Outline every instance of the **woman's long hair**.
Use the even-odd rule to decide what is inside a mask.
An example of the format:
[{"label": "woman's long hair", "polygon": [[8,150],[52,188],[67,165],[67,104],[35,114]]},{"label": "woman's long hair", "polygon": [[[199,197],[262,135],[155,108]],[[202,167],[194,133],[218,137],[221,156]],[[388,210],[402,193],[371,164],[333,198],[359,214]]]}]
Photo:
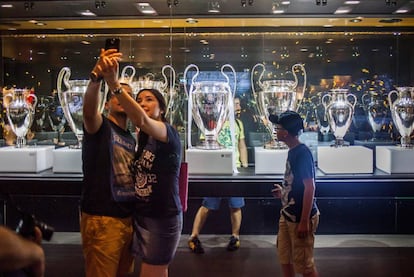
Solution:
[{"label": "woman's long hair", "polygon": [[[158,101],[161,112],[161,121],[165,122],[167,121],[165,117],[166,109],[166,102],[162,94],[156,89],[146,89],[144,88],[139,91],[136,96],[136,100],[137,100],[140,94],[144,91],[148,91],[152,93],[156,98]],[[136,160],[140,157],[142,153],[144,148],[148,141],[149,135],[144,132],[140,131],[138,137],[138,148],[136,154]]]}]

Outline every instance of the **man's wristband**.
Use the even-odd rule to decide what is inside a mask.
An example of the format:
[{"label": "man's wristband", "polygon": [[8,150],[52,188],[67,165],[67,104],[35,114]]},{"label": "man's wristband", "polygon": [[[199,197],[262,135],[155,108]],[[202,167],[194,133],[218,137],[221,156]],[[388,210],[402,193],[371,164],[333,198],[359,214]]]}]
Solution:
[{"label": "man's wristband", "polygon": [[97,73],[93,72],[91,72],[89,77],[91,81],[97,83],[97,82],[101,82],[103,79],[103,77],[102,76],[98,76]]},{"label": "man's wristband", "polygon": [[112,91],[113,94],[116,95],[122,94],[123,90],[121,85],[120,87],[117,88]]}]

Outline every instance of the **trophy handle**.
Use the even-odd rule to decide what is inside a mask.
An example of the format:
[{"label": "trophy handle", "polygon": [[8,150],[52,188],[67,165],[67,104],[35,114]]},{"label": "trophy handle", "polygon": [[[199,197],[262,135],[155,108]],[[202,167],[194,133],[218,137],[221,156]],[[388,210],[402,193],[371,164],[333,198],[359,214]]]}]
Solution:
[{"label": "trophy handle", "polygon": [[347,94],[347,98],[351,98],[354,100],[352,101],[347,100],[351,103],[351,104],[354,110],[355,108],[355,106],[357,102],[357,97],[353,94]]},{"label": "trophy handle", "polygon": [[366,109],[367,111],[367,107],[369,103],[370,102],[366,102],[369,101],[365,99],[369,96],[369,93],[365,92],[367,93],[364,93],[361,97],[361,102],[362,102],[361,104],[365,111]]},{"label": "trophy handle", "polygon": [[[395,101],[398,97],[398,91],[394,90],[393,90],[389,92],[388,95],[388,99],[389,105],[392,107],[393,106]],[[397,97],[393,102],[392,99],[392,95],[395,94],[397,95]]]},{"label": "trophy handle", "polygon": [[298,80],[297,75],[294,70],[295,67],[300,67],[302,70],[304,74],[304,82],[302,90],[302,94],[303,96],[306,90],[307,80],[307,74],[304,66],[302,65],[304,64],[294,64],[292,67],[292,73],[294,77],[295,81],[294,85],[295,89],[298,85]]},{"label": "trophy handle", "polygon": [[262,63],[258,63],[252,68],[251,77],[251,85],[253,97],[255,102],[256,102],[256,106],[262,121],[263,121],[266,119],[266,115],[265,111],[262,110],[261,104],[259,104],[259,101],[258,92],[256,91],[254,79],[254,74],[257,67],[261,67],[262,68],[262,72],[261,72],[257,81],[258,84],[261,90],[263,90],[263,86],[264,88],[262,81],[261,81],[265,71],[265,67]]},{"label": "trophy handle", "polygon": [[[191,64],[186,67],[186,68],[183,76],[185,81],[184,84],[184,89],[186,93],[188,98],[187,113],[188,120],[187,121],[188,126],[187,129],[188,144],[188,148],[192,148],[191,136],[192,116],[192,97],[193,85],[196,78],[199,74],[199,69],[195,64]],[[192,78],[190,87],[190,91],[187,90],[187,74],[190,68],[195,68],[196,72],[195,74]]]},{"label": "trophy handle", "polygon": [[8,101],[5,101],[2,103],[5,104],[7,103],[7,105],[5,105],[5,108],[9,108],[8,107],[12,101],[13,99],[13,93],[9,93],[5,95],[4,96],[4,100],[5,100],[7,99],[5,98],[10,98],[10,101],[7,102]]},{"label": "trophy handle", "polygon": [[60,71],[58,75],[57,82],[57,88],[59,101],[61,104],[64,103],[62,97],[62,84],[64,84],[66,88],[66,89],[70,89],[69,79],[71,74],[71,71],[69,67],[63,67]]},{"label": "trophy handle", "polygon": [[[136,73],[136,71],[134,67],[130,65],[128,65],[124,67],[121,72],[120,79],[129,84],[133,79]],[[129,75],[128,76],[127,71],[129,68],[131,71],[131,75]]]},{"label": "trophy handle", "polygon": [[324,116],[324,120],[327,121],[327,107],[329,103],[331,100],[332,96],[330,94],[326,94],[321,98],[321,102],[324,107],[325,111]]},{"label": "trophy handle", "polygon": [[189,70],[189,69],[194,67],[196,71],[196,74],[192,77],[191,82],[190,89],[190,93],[192,90],[193,84],[195,80],[199,74],[199,69],[195,64],[191,64],[187,66],[184,72],[184,78],[185,80],[184,89],[186,93],[186,94],[190,96],[189,91],[187,89],[187,74]]},{"label": "trophy handle", "polygon": [[57,82],[57,86],[58,92],[61,92],[62,90],[62,83],[65,85],[66,89],[69,89],[70,87],[69,79],[71,74],[71,71],[69,67],[63,67],[60,71],[58,75]]},{"label": "trophy handle", "polygon": [[36,107],[38,102],[38,98],[35,94],[31,93],[27,95],[26,98],[27,100],[30,97],[34,98],[33,99],[32,109],[32,113],[35,113],[35,109]]},{"label": "trophy handle", "polygon": [[229,64],[226,64],[221,67],[221,72],[222,74],[225,78],[228,85],[230,82],[230,80],[228,74],[224,72],[225,68],[229,68],[233,74],[234,78],[233,87],[232,96],[234,97],[236,89],[237,80],[236,73],[234,67]]},{"label": "trophy handle", "polygon": [[261,67],[262,69],[262,71],[258,78],[257,82],[260,88],[263,89],[263,85],[262,81],[261,81],[265,71],[265,66],[261,63],[257,63],[253,68],[251,74],[251,83],[253,95],[256,101],[257,101],[257,93],[255,89],[254,83],[254,74],[256,67]]},{"label": "trophy handle", "polygon": [[[167,65],[163,66],[161,71],[164,78],[163,89],[165,90],[168,86],[170,89],[170,100],[172,96],[172,92],[171,88],[173,88],[175,83],[176,76],[174,68],[170,65]],[[170,76],[169,83],[168,85],[168,79],[165,73],[166,70],[170,69],[170,73],[169,78]]]}]

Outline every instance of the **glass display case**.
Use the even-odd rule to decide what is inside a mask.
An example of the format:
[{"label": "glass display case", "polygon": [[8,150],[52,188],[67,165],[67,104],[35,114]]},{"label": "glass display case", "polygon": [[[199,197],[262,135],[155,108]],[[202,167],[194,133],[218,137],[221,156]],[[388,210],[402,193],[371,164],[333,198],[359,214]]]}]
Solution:
[{"label": "glass display case", "polygon": [[[184,148],[189,135],[194,145],[200,137],[197,128],[187,130],[187,97],[184,87],[186,83],[184,72],[188,65],[196,64],[208,78],[213,78],[223,64],[230,64],[236,70],[237,80],[235,95],[241,99],[242,108],[236,115],[244,124],[249,161],[249,168],[233,175],[190,176],[189,209],[185,230],[189,232],[190,224],[202,196],[247,196],[250,207],[245,216],[247,233],[274,233],[278,207],[269,194],[273,183],[282,181],[282,174],[255,173],[255,148],[262,147],[272,139],[271,131],[263,120],[252,87],[260,72],[254,69],[256,64],[262,64],[266,73],[260,78],[263,82],[275,80],[293,80],[295,73],[299,79],[304,77],[302,72],[291,65],[300,64],[306,68],[306,84],[295,87],[296,110],[301,114],[305,122],[304,142],[309,145],[318,163],[318,148],[325,149],[331,159],[335,132],[331,124],[340,124],[326,114],[329,103],[324,101],[333,89],[345,90],[355,96],[347,113],[353,113],[346,121],[349,126],[342,135],[344,147],[365,147],[371,157],[367,172],[337,172],[318,170],[316,192],[321,209],[325,211],[326,221],[334,224],[322,224],[322,232],[363,232],[408,233],[414,231],[413,223],[408,223],[414,205],[413,166],[406,168],[403,172],[396,170],[388,163],[381,170],[376,167],[376,151],[385,156],[398,155],[394,147],[400,143],[401,137],[392,108],[398,100],[389,97],[391,91],[414,86],[414,23],[412,1],[400,1],[394,6],[385,5],[382,1],[362,1],[361,10],[355,7],[353,13],[344,15],[334,13],[345,1],[333,1],[325,7],[315,5],[314,1],[290,1],[293,12],[284,16],[272,14],[274,1],[251,1],[254,6],[234,6],[234,1],[223,1],[222,6],[228,11],[216,17],[201,11],[203,1],[168,1],[160,0],[150,1],[159,14],[152,16],[138,16],[131,12],[130,0],[108,1],[106,7],[89,7],[87,11],[96,13],[94,17],[86,18],[73,13],[86,3],[69,3],[90,1],[26,1],[16,1],[16,10],[9,12],[0,7],[0,88],[27,88],[36,94],[38,100],[27,144],[63,146],[76,144],[77,140],[66,120],[57,93],[57,79],[60,70],[65,67],[71,68],[71,79],[88,80],[90,71],[98,58],[100,49],[104,47],[106,38],[120,37],[122,56],[121,69],[130,66],[136,70],[132,81],[141,82],[150,76],[154,80],[163,80],[162,68],[169,64],[174,70],[176,95],[174,117],[170,120],[180,132]],[[48,204],[42,204],[44,209],[70,207],[72,222],[70,228],[60,219],[54,224],[68,230],[78,230],[75,212],[82,178],[80,173],[57,173],[47,170],[39,173],[0,173],[0,195],[19,195],[22,202],[35,195],[32,205],[36,208],[43,198]],[[7,119],[5,98],[0,97],[0,146],[13,144],[15,140]],[[412,127],[414,115],[410,105],[397,116],[406,133]],[[403,152],[407,154],[400,163],[411,164],[414,154],[408,146]],[[394,12],[405,7],[409,8],[408,15]],[[128,2],[128,7],[113,7],[114,2],[121,6]],[[57,194],[63,202],[56,201]]]}]

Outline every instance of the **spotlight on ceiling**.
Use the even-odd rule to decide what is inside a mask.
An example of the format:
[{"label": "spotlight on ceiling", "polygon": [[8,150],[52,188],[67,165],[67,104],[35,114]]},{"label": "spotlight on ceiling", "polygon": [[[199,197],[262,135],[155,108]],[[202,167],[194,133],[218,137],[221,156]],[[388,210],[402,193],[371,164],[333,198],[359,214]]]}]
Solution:
[{"label": "spotlight on ceiling", "polygon": [[135,4],[137,8],[140,13],[149,15],[149,14],[153,15],[157,14],[157,13],[153,7],[147,2],[140,2]]},{"label": "spotlight on ceiling", "polygon": [[180,3],[179,2],[178,0],[167,0],[167,5],[170,9],[172,6],[172,5],[176,6]]},{"label": "spotlight on ceiling", "polygon": [[247,3],[247,0],[241,0],[241,5],[242,7],[246,7]]},{"label": "spotlight on ceiling", "polygon": [[30,1],[26,2],[24,4],[24,9],[27,11],[32,10],[34,7],[34,2]]},{"label": "spotlight on ceiling", "polygon": [[315,4],[319,6],[322,5],[322,6],[326,6],[327,4],[327,0],[315,0]]},{"label": "spotlight on ceiling", "polygon": [[387,6],[392,6],[390,5],[395,6],[397,5],[397,1],[395,0],[385,0],[385,2]]},{"label": "spotlight on ceiling", "polygon": [[95,1],[95,7],[96,9],[105,8],[106,6],[106,2],[104,1]]},{"label": "spotlight on ceiling", "polygon": [[208,3],[208,12],[211,13],[220,13],[220,3],[217,1],[211,1],[209,2]]}]

